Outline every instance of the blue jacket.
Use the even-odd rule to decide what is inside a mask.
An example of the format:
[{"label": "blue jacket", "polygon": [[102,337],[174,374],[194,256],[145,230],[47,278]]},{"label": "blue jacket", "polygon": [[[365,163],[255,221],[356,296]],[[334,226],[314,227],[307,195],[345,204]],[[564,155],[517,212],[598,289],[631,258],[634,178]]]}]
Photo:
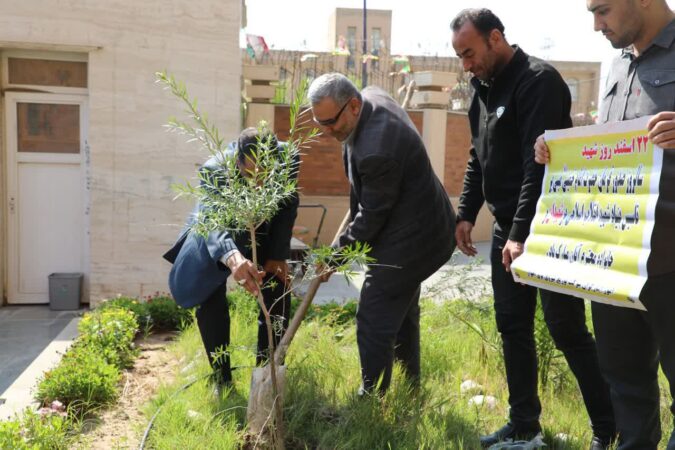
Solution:
[{"label": "blue jacket", "polygon": [[[250,238],[246,232],[213,231],[205,238],[191,231],[191,227],[195,221],[200,205],[198,205],[188,218],[187,222],[178,239],[171,249],[162,256],[173,265],[169,277],[169,288],[178,305],[184,308],[194,307],[204,302],[220,287],[224,284],[231,271],[220,262],[221,258],[232,250],[238,250],[247,258],[251,258]],[[299,202],[297,194],[281,205],[279,210],[273,218],[259,227],[256,233],[259,263],[263,264],[268,260],[284,260],[290,257],[290,240]],[[207,170],[215,168],[217,164],[216,158],[212,157],[199,170]],[[236,140],[228,146],[227,156],[234,156]]]}]

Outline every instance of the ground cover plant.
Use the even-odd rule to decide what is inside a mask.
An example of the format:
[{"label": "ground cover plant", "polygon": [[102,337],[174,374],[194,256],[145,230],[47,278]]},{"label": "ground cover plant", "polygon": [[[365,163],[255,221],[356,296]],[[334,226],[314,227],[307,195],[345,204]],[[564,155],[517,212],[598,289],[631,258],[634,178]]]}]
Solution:
[{"label": "ground cover plant", "polygon": [[[191,314],[177,307],[170,297],[158,293],[141,301],[131,297],[120,297],[102,302],[100,307],[84,314],[78,326],[79,335],[57,365],[43,374],[35,389],[35,397],[42,406],[36,411],[28,409],[14,419],[0,422],[0,449],[60,450],[70,448],[85,422],[91,419],[103,408],[115,402],[120,388],[119,381],[122,370],[133,366],[137,353],[134,341],[141,332],[147,333],[157,330],[176,330],[192,321]],[[145,323],[143,330],[138,326]]]},{"label": "ground cover plant", "polygon": [[[381,401],[375,397],[360,399],[355,395],[360,379],[353,318],[355,303],[344,305],[314,306],[288,355],[287,393],[284,410],[286,447],[293,449],[317,448],[322,449],[477,449],[479,435],[503,425],[508,413],[507,393],[499,340],[489,299],[483,302],[423,300],[421,321],[423,386],[419,393],[414,393],[403,383],[399,372],[391,389]],[[162,406],[145,448],[165,449],[176,448],[227,449],[256,447],[245,431],[246,408],[256,335],[256,319],[255,300],[240,292],[232,297],[232,362],[236,368],[233,388],[221,397],[214,397],[209,383],[198,380],[210,371],[195,327],[185,329],[173,350],[181,361],[181,368],[174,384],[166,386],[146,408],[148,417]],[[543,409],[542,422],[548,447],[556,449],[586,449],[591,437],[591,431],[580,394],[566,365],[543,332],[537,331],[538,351],[546,366],[540,370]],[[663,410],[664,430],[670,429],[668,399],[664,398]],[[191,387],[173,396],[180,387],[196,380]],[[662,376],[662,390],[667,398],[666,383]],[[540,331],[543,320],[539,316],[537,326]]]}]

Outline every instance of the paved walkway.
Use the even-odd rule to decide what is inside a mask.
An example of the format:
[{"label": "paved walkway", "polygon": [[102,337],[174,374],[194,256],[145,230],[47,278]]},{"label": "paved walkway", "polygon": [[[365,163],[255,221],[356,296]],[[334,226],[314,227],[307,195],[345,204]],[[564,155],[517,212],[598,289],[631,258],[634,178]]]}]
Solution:
[{"label": "paved walkway", "polygon": [[0,421],[29,405],[32,401],[32,389],[37,378],[60,359],[60,353],[65,350],[76,333],[77,311],[51,311],[48,306],[14,306],[0,307]]},{"label": "paved walkway", "polygon": [[[489,279],[490,275],[489,256],[490,242],[477,243],[478,256],[474,258],[467,257],[457,252],[449,262],[423,283],[422,296],[442,300],[461,298],[476,300],[492,295]],[[317,293],[314,300],[314,304],[339,303],[344,303],[350,300],[358,299],[360,290],[364,279],[364,271],[357,270],[350,282],[344,275],[338,274],[333,275],[328,282],[322,284]],[[297,294],[301,296],[305,293],[308,282],[297,287]]]}]

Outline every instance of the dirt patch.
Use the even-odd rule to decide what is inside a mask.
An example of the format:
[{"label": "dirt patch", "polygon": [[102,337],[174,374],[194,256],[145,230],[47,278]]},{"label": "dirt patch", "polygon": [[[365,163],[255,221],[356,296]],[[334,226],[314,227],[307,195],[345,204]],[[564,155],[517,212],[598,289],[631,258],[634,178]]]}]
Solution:
[{"label": "dirt patch", "polygon": [[119,449],[137,449],[142,437],[143,429],[147,422],[141,408],[156,392],[160,385],[172,382],[178,361],[167,349],[169,343],[178,335],[173,332],[162,332],[135,341],[140,350],[139,356],[136,360],[133,368],[124,371],[122,375],[119,400],[112,407],[103,411],[94,422],[88,423],[85,427],[86,431],[82,436],[79,447],[98,450]]}]

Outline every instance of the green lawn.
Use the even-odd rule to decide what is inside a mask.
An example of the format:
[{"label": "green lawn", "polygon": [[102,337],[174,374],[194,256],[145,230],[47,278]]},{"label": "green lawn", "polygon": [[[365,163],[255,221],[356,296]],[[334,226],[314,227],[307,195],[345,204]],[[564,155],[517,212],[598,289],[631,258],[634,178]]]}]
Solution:
[{"label": "green lawn", "polygon": [[[382,401],[372,398],[360,401],[355,395],[360,379],[353,315],[354,307],[316,309],[300,330],[287,359],[288,369],[284,415],[287,448],[296,449],[423,449],[479,449],[478,436],[504,424],[508,413],[507,395],[499,342],[490,305],[456,301],[439,304],[426,300],[422,303],[422,343],[423,389],[416,395],[409,392],[397,368],[392,388]],[[208,383],[202,379],[172,399],[168,398],[181,386],[208,373],[209,369],[197,330],[194,325],[183,333],[173,349],[183,368],[173,384],[162,388],[157,396],[146,408],[148,420],[160,404],[164,406],[149,437],[148,448],[167,449],[185,448],[216,449],[240,448],[246,442],[245,417],[254,352],[257,313],[254,300],[236,294],[232,304],[232,361],[236,369],[234,388],[220,400],[215,399]],[[542,423],[548,448],[571,449],[587,449],[591,435],[588,418],[574,380],[562,357],[555,351],[539,317],[537,321],[538,350],[543,361],[541,391],[543,407]],[[472,394],[461,394],[459,385],[469,378],[483,386],[482,393],[494,396],[497,400],[495,409],[468,405]],[[667,393],[664,387],[663,410],[664,430],[670,430]]]}]

